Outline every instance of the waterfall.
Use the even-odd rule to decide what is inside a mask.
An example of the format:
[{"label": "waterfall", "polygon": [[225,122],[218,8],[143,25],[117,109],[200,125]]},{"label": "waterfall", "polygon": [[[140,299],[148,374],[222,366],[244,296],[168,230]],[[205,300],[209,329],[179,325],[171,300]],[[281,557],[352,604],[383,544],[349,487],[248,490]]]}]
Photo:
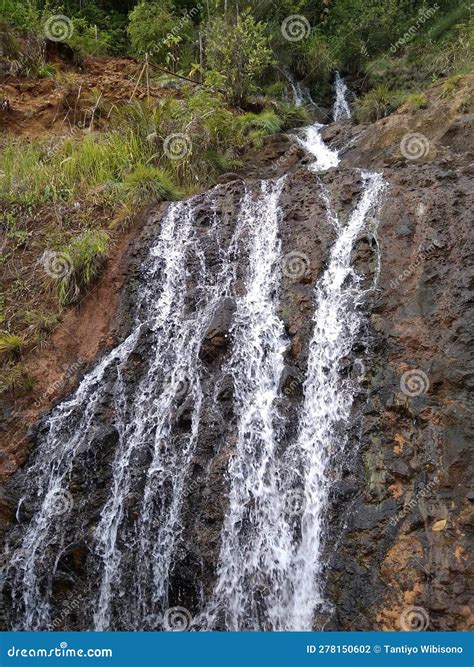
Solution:
[{"label": "waterfall", "polygon": [[[228,510],[223,529],[216,588],[205,623],[212,627],[218,611],[223,613],[223,626],[230,630],[258,629],[267,623],[264,610],[259,610],[261,592],[272,585],[274,577],[285,573],[285,554],[291,549],[291,536],[282,518],[276,451],[279,443],[279,416],[276,408],[287,343],[282,323],[277,314],[281,273],[281,243],[279,239],[279,219],[282,213],[278,201],[285,179],[274,182],[263,182],[260,198],[252,203],[248,197],[242,208],[250,232],[249,247],[249,265],[245,294],[238,300],[234,330],[234,351],[228,365],[235,386],[235,406],[238,416],[235,452],[229,466],[230,489]],[[272,601],[265,606],[269,609],[278,602],[275,589]]]},{"label": "waterfall", "polygon": [[295,106],[299,108],[304,104],[304,96],[301,87],[298,82],[291,78],[288,78],[290,84],[293,92]]},{"label": "waterfall", "polygon": [[349,104],[347,100],[348,89],[343,79],[338,72],[336,72],[335,79],[335,99],[333,107],[333,120],[335,121],[352,118]]},{"label": "waterfall", "polygon": [[[162,223],[159,237],[153,246],[143,272],[133,331],[120,345],[111,352],[83,379],[74,395],[52,411],[46,423],[46,433],[37,450],[25,483],[31,503],[38,497],[40,504],[11,559],[9,570],[19,629],[45,629],[49,628],[53,579],[64,549],[85,531],[79,523],[79,507],[74,506],[70,488],[76,469],[87,464],[97,467],[96,437],[104,417],[104,404],[109,397],[113,406],[113,432],[116,438],[115,455],[111,464],[110,487],[94,535],[86,535],[95,558],[98,587],[93,624],[96,629],[115,628],[120,621],[128,628],[143,628],[156,611],[167,606],[167,586],[175,546],[180,533],[180,512],[184,484],[197,440],[202,402],[200,348],[208,325],[218,304],[228,293],[235,269],[227,254],[233,251],[232,244],[222,251],[211,269],[193,224],[193,200],[171,205]],[[125,381],[130,365],[145,341],[150,360],[140,381],[132,391]],[[185,400],[192,404],[191,426],[188,432],[180,433],[173,429],[173,415]],[[138,524],[131,529],[127,524],[127,504],[131,493],[142,497]],[[129,597],[117,596],[123,578],[131,566],[134,587]],[[186,300],[191,265],[196,286],[196,306],[191,313]],[[218,248],[223,221],[216,212],[209,232]]]},{"label": "waterfall", "polygon": [[[322,586],[322,540],[324,532],[324,513],[330,488],[329,467],[345,449],[354,393],[352,383],[341,376],[340,361],[350,353],[362,327],[364,294],[361,278],[351,266],[351,255],[361,232],[369,230],[384,184],[381,174],[363,173],[363,192],[346,225],[342,226],[329,208],[326,212],[338,235],[331,252],[327,268],[316,285],[312,336],[297,438],[282,456],[277,445],[280,441],[278,415],[274,408],[278,397],[278,379],[283,367],[284,344],[275,311],[275,272],[271,271],[278,253],[274,230],[278,213],[274,200],[270,206],[264,201],[253,209],[265,228],[268,248],[255,241],[250,261],[252,281],[248,293],[241,302],[235,355],[231,363],[236,379],[239,414],[238,440],[229,470],[231,482],[229,508],[224,526],[217,584],[211,604],[204,617],[204,626],[210,630],[222,623],[227,630],[311,630],[314,611],[324,605]],[[327,191],[323,189],[321,196],[329,207]]]},{"label": "waterfall", "polygon": [[302,134],[295,136],[299,143],[314,157],[314,161],[309,168],[313,171],[323,171],[332,167],[336,167],[339,163],[338,152],[330,148],[325,144],[321,136],[321,131],[324,127],[324,125],[317,123],[303,129]]},{"label": "waterfall", "polygon": [[[88,630],[162,630],[163,613],[174,603],[172,577],[178,556],[186,544],[183,519],[189,485],[193,483],[193,466],[205,429],[214,429],[210,414],[221,420],[228,450],[227,495],[213,586],[196,594],[195,630],[311,630],[316,612],[324,607],[324,557],[325,515],[331,483],[348,442],[354,387],[341,371],[340,361],[350,354],[364,323],[366,287],[350,261],[358,238],[373,227],[384,183],[381,174],[362,172],[362,195],[344,224],[339,220],[328,189],[315,177],[328,220],[337,234],[324,270],[313,290],[314,311],[305,380],[296,428],[289,435],[282,408],[282,380],[289,344],[279,310],[282,275],[282,195],[288,183],[287,177],[245,185],[234,220],[226,218],[219,186],[203,197],[212,215],[200,222],[203,196],[170,205],[141,270],[130,334],[83,377],[76,391],[51,411],[40,427],[37,446],[22,483],[25,490],[17,515],[30,514],[32,519],[13,528],[7,579],[12,595],[17,630],[51,630],[56,579],[77,577],[64,563],[75,545],[86,545],[83,566],[90,589],[87,596]],[[234,304],[228,347],[211,371],[201,352],[214,317],[226,299]],[[307,128],[298,140],[315,158],[310,170],[318,172],[338,165],[338,154],[323,143],[320,124]],[[232,395],[227,413],[217,403],[218,386],[223,377],[231,379]]]},{"label": "waterfall", "polygon": [[296,80],[292,74],[289,69],[284,69],[283,72],[287,79],[291,87],[293,93],[293,97],[295,106],[299,108],[305,104],[315,107],[317,106],[312,98],[310,90],[301,82]]},{"label": "waterfall", "polygon": [[299,466],[302,493],[301,538],[293,548],[287,574],[287,584],[292,593],[291,602],[283,611],[282,620],[286,629],[310,630],[315,609],[324,602],[322,587],[322,540],[324,533],[324,514],[330,488],[329,465],[345,449],[353,399],[353,389],[350,380],[342,380],[339,361],[350,354],[360,332],[364,316],[362,308],[365,292],[361,285],[361,278],[351,266],[351,257],[355,242],[362,232],[368,230],[384,187],[382,175],[375,173],[363,173],[364,188],[361,198],[344,227],[336,219],[337,239],[331,251],[327,268],[317,283],[315,291],[315,310],[313,318],[313,334],[310,344],[307,375],[304,387],[304,402],[300,412],[299,432],[296,441],[289,449],[286,457],[288,465]]}]

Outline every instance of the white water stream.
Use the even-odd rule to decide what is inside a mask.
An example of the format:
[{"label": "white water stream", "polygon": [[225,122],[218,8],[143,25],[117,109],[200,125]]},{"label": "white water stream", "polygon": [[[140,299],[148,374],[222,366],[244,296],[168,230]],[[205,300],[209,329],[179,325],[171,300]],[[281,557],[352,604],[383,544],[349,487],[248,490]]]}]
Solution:
[{"label": "white water stream", "polygon": [[347,99],[349,91],[343,79],[338,72],[336,72],[335,79],[335,99],[333,107],[333,120],[336,121],[351,118],[351,110]]}]

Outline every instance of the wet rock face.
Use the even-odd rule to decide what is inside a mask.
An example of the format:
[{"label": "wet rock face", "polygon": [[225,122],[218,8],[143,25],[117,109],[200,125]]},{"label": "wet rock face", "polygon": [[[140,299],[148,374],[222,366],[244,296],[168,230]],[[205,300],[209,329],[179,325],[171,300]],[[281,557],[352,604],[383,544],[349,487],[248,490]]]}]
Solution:
[{"label": "wet rock face", "polygon": [[[472,490],[468,485],[467,454],[472,435],[468,419],[472,377],[469,371],[469,348],[473,338],[468,326],[472,297],[469,234],[473,205],[467,169],[459,155],[452,155],[453,170],[438,162],[393,165],[383,171],[388,185],[376,233],[358,238],[351,261],[367,287],[368,323],[351,355],[340,361],[341,373],[352,378],[356,391],[350,443],[333,482],[327,516],[325,591],[333,610],[315,618],[315,627],[336,630],[404,629],[413,617],[418,629],[455,630],[468,628],[468,603],[465,535],[472,522]],[[365,166],[366,152],[352,148],[342,168],[317,175],[301,167],[302,152],[284,139],[268,143],[254,171],[269,178],[286,171],[280,158],[292,161],[281,197],[282,280],[279,311],[289,342],[282,379],[280,411],[285,424],[284,449],[295,435],[301,406],[314,308],[314,288],[325,267],[335,235],[321,192],[325,187],[340,221],[345,223],[363,187],[359,166]],[[227,469],[236,439],[232,381],[223,364],[232,348],[232,328],[236,302],[228,296],[220,301],[205,334],[198,355],[205,368],[203,425],[185,490],[179,542],[171,576],[169,604],[196,611],[203,595],[207,597],[213,588],[228,494]],[[112,377],[106,374],[94,447],[81,455],[69,489],[75,508],[54,582],[54,624],[51,629],[83,629],[91,626],[91,601],[97,594],[97,583],[91,575],[97,567],[88,549],[111,483],[111,468],[118,436],[113,423]],[[198,202],[195,225],[209,266],[218,263],[220,250],[229,243],[245,184],[231,175],[215,191],[214,204],[204,193]],[[123,338],[130,332],[132,314],[138,309],[141,268],[162,220],[163,208],[151,212],[147,224],[130,248],[129,277],[116,322]],[[24,470],[12,476],[0,499],[0,524],[13,547],[20,532],[11,526],[16,514],[20,524],[29,521],[35,507],[18,504],[23,494]],[[130,462],[137,482],[128,496],[124,518],[132,546],[141,488],[141,472],[149,466],[151,454],[146,449],[136,453]],[[149,368],[150,333],[145,327],[124,372],[124,392],[137,385]],[[191,427],[192,405],[185,389],[172,417],[177,430],[186,433]],[[326,139],[346,144],[359,131],[346,121],[328,129]],[[199,287],[190,269],[185,308],[192,314],[199,299]],[[208,234],[215,206],[223,212],[219,245]],[[235,256],[237,291],[244,290],[246,257]],[[42,440],[43,421],[33,431],[33,442]],[[368,289],[378,275],[377,290]],[[216,395],[212,410],[206,399]],[[121,629],[128,628],[128,619],[123,619]]]},{"label": "wet rock face", "polygon": [[236,306],[234,299],[228,297],[222,299],[216,311],[205,335],[203,343],[199,354],[201,358],[206,364],[210,365],[221,356],[225,354],[229,346],[231,329],[233,316]]},{"label": "wet rock face", "polygon": [[[469,621],[465,533],[473,511],[469,500],[468,443],[473,436],[467,418],[472,382],[468,369],[471,338],[467,324],[472,303],[472,278],[469,271],[472,189],[462,165],[456,172],[454,183],[441,165],[431,164],[384,171],[390,189],[381,210],[377,238],[381,254],[379,289],[371,300],[372,352],[364,371],[357,408],[360,448],[347,475],[353,497],[344,511],[345,498],[334,492],[333,517],[342,512],[343,538],[330,542],[337,551],[328,564],[329,596],[336,605],[335,628],[399,630],[411,613],[415,627],[436,630],[467,629]],[[366,244],[360,258],[355,258],[356,264],[368,254]]]}]

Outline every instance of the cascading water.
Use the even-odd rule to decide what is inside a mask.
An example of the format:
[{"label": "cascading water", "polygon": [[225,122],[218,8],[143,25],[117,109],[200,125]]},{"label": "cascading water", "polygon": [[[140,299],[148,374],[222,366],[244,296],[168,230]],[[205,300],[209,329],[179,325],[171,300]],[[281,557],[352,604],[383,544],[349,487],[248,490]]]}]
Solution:
[{"label": "cascading water", "polygon": [[[84,378],[75,394],[52,412],[47,422],[47,433],[38,450],[26,484],[34,487],[29,499],[40,498],[40,505],[22,538],[21,546],[13,553],[10,565],[11,587],[20,629],[46,629],[50,622],[52,584],[62,552],[73,539],[70,534],[85,532],[74,519],[70,488],[75,466],[87,455],[94,456],[94,436],[101,423],[105,398],[111,395],[113,403],[113,425],[117,440],[108,497],[103,507],[97,529],[88,538],[95,556],[99,588],[95,605],[93,626],[98,629],[121,626],[142,628],[167,605],[167,586],[174,546],[179,536],[179,517],[184,483],[197,439],[202,401],[199,352],[206,329],[218,304],[226,295],[234,275],[234,268],[227,255],[232,249],[223,250],[218,270],[209,268],[193,226],[193,201],[171,205],[144,271],[134,330],[126,340],[109,354]],[[143,336],[151,353],[149,366],[132,394],[125,381],[129,365]],[[173,415],[184,398],[192,403],[191,427],[185,435],[173,430]],[[126,522],[127,502],[133,493],[142,493],[139,522],[130,529]],[[132,563],[134,593],[125,599],[117,595],[123,575]],[[190,264],[197,284],[195,309],[189,314],[185,298],[188,287]],[[215,215],[210,232],[219,243],[220,217]]]},{"label": "cascading water", "polygon": [[[277,315],[281,274],[281,243],[278,238],[280,216],[279,197],[285,181],[281,179],[275,183],[263,182],[261,198],[257,202],[245,201],[243,209],[251,235],[249,241],[249,266],[246,292],[238,301],[234,329],[234,350],[227,367],[233,377],[235,390],[235,405],[238,416],[235,452],[229,466],[230,487],[229,507],[223,529],[217,584],[205,623],[212,627],[218,612],[224,615],[221,624],[230,630],[257,629],[271,621],[271,608],[278,604],[277,589],[274,584],[279,572],[284,576],[286,555],[291,548],[291,534],[283,518],[278,480],[279,473],[276,452],[279,440],[279,417],[276,408],[287,343],[282,322]],[[260,595],[272,587],[270,597],[263,609]]]},{"label": "cascading water", "polygon": [[338,72],[336,72],[335,79],[335,99],[333,107],[333,120],[336,121],[351,118],[351,112],[349,104],[347,100],[348,93],[348,89],[343,79]]},{"label": "cascading water", "polygon": [[[305,149],[309,153],[313,156],[314,160],[308,168],[313,171],[323,171],[338,165],[339,161],[338,153],[327,146],[324,142],[321,136],[321,131],[325,126],[320,123],[316,123],[306,127],[296,134],[292,135]],[[298,90],[295,83],[287,72],[288,78],[295,92],[295,102],[296,104]]]},{"label": "cascading water", "polygon": [[322,587],[322,539],[324,535],[324,514],[330,488],[328,467],[346,446],[346,434],[349,429],[354,390],[350,380],[342,380],[340,364],[342,359],[350,354],[361,328],[363,320],[363,304],[365,292],[361,285],[361,278],[351,266],[351,256],[356,240],[368,227],[384,186],[381,174],[363,173],[364,189],[360,200],[344,227],[336,221],[337,239],[331,251],[327,268],[316,286],[316,306],[313,319],[314,329],[310,345],[307,376],[304,388],[304,400],[300,415],[299,433],[296,441],[288,450],[286,457],[288,465],[298,466],[303,494],[301,520],[301,538],[292,551],[286,579],[291,595],[290,605],[283,612],[282,622],[287,629],[310,630],[315,609],[324,602]]},{"label": "cascading water", "polygon": [[304,104],[304,96],[300,86],[298,82],[294,81],[292,78],[288,77],[289,82],[291,86],[293,93],[295,106],[299,108]]},{"label": "cascading water", "polygon": [[[311,630],[316,612],[324,606],[323,543],[331,475],[337,474],[336,460],[346,447],[355,387],[341,372],[340,361],[350,354],[364,322],[365,287],[350,261],[357,241],[372,225],[384,184],[381,174],[363,173],[363,191],[346,224],[339,222],[328,191],[321,180],[319,193],[336,236],[326,267],[315,286],[313,327],[297,427],[290,439],[285,429],[281,387],[289,343],[279,311],[283,261],[280,231],[284,211],[280,201],[287,184],[286,178],[245,186],[236,220],[228,221],[218,203],[219,187],[206,195],[212,218],[200,227],[196,221],[202,198],[171,205],[143,268],[131,334],[86,374],[75,393],[49,413],[40,433],[39,444],[23,485],[28,491],[17,513],[31,512],[31,520],[13,529],[12,550],[7,579],[14,606],[14,625],[21,630],[51,629],[57,578],[69,576],[66,563],[76,544],[85,545],[89,609],[86,629],[162,629],[163,614],[176,598],[172,582],[176,561],[185,541],[183,511],[203,430],[214,428],[204,420],[211,414],[225,423],[230,446],[228,469],[228,504],[223,521],[213,589],[198,593],[194,629],[257,630]],[[219,363],[219,377],[232,379],[232,410],[224,418],[201,353],[211,321],[225,299],[234,302],[229,349]],[[316,159],[309,169],[318,172],[338,165],[338,154],[323,143],[320,124],[306,129],[299,141]],[[98,478],[99,462],[106,459],[106,471]],[[138,368],[138,382],[129,382],[132,369]],[[83,517],[93,515],[87,526]]]},{"label": "cascading water", "polygon": [[299,108],[305,104],[313,107],[317,106],[312,98],[310,90],[301,82],[296,80],[292,74],[289,70],[285,69],[284,73],[291,87],[293,93],[293,97],[295,106]]},{"label": "cascading water", "polygon": [[[350,380],[342,380],[340,363],[351,351],[362,326],[364,291],[361,279],[350,264],[355,242],[363,231],[367,231],[384,185],[381,174],[363,173],[364,189],[360,200],[344,227],[328,209],[328,218],[336,225],[337,239],[331,252],[327,268],[316,286],[315,297],[314,331],[310,344],[307,376],[297,438],[283,454],[279,450],[278,414],[275,410],[278,394],[278,379],[282,372],[284,343],[275,313],[276,304],[267,298],[276,288],[272,266],[276,261],[274,235],[270,235],[267,250],[256,244],[251,257],[251,271],[261,276],[240,304],[240,337],[236,339],[237,357],[232,360],[240,411],[238,444],[229,469],[231,481],[230,503],[223,532],[217,585],[204,622],[205,627],[213,629],[220,610],[220,623],[230,630],[311,630],[315,610],[324,604],[322,589],[322,540],[324,532],[324,512],[330,488],[328,473],[330,464],[344,449],[349,428],[354,389]],[[295,502],[299,506],[299,519],[295,521]],[[263,219],[268,226],[268,211]],[[326,204],[327,192],[321,193]]]},{"label": "cascading water", "polygon": [[324,142],[321,136],[321,131],[324,125],[317,123],[304,129],[301,136],[295,135],[298,141],[315,159],[309,168],[313,171],[323,171],[332,167],[336,167],[339,163],[339,158],[337,152],[329,148]]}]

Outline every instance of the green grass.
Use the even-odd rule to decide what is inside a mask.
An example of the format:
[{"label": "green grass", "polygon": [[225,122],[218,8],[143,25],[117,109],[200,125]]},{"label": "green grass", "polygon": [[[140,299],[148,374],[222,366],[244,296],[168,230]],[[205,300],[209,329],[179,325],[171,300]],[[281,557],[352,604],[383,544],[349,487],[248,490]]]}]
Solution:
[{"label": "green grass", "polygon": [[356,119],[360,122],[365,123],[376,121],[390,114],[399,106],[401,99],[401,94],[397,92],[392,91],[386,86],[382,84],[372,89],[364,96],[356,101],[354,106]]},{"label": "green grass", "polygon": [[18,356],[24,346],[25,342],[23,337],[18,335],[3,331],[4,332],[0,332],[0,357],[7,358]]},{"label": "green grass", "polygon": [[35,381],[34,377],[26,369],[21,363],[14,366],[10,366],[0,369],[0,394],[7,392],[17,395],[29,392],[34,387]]},{"label": "green grass", "polygon": [[247,113],[239,117],[239,121],[241,125],[243,132],[251,135],[253,129],[261,132],[266,135],[269,134],[274,134],[280,132],[282,128],[282,121],[276,113],[272,111],[266,110],[259,114]]},{"label": "green grass", "polygon": [[144,207],[154,201],[178,199],[179,192],[167,173],[156,167],[140,164],[129,174],[124,178],[124,184],[127,198],[132,205]]},{"label": "green grass", "polygon": [[33,309],[33,310],[26,310],[23,316],[23,321],[28,328],[28,331],[37,343],[41,343],[59,322],[59,318],[58,314],[45,312],[44,310]]},{"label": "green grass", "polygon": [[54,78],[57,74],[57,69],[55,65],[50,63],[45,63],[38,66],[36,73],[37,78],[48,78],[46,77]]},{"label": "green grass", "polygon": [[450,77],[443,82],[442,89],[442,97],[448,97],[456,93],[460,85],[460,81],[462,77],[461,75],[455,75]]},{"label": "green grass", "polygon": [[[286,123],[301,122],[302,114],[291,105],[279,103],[278,109],[268,108],[257,114],[239,114],[229,108],[223,97],[214,91],[191,88],[183,101],[169,97],[159,102],[136,101],[113,110],[106,129],[101,132],[77,132],[71,137],[46,141],[5,138],[0,151],[0,199],[5,213],[3,222],[7,241],[4,257],[8,260],[17,251],[19,263],[24,256],[26,264],[21,267],[22,277],[10,285],[3,305],[5,328],[13,323],[16,334],[3,334],[0,349],[6,365],[10,367],[28,341],[28,346],[41,343],[58,322],[63,308],[78,302],[99,276],[110,250],[112,232],[123,229],[140,209],[155,201],[176,199],[213,186],[219,174],[232,170],[239,166],[239,152],[247,146],[257,145],[264,136],[281,131]],[[4,387],[28,387],[28,381],[22,372],[10,368],[5,371]],[[183,155],[178,159],[166,149],[168,137],[176,134],[185,137]],[[103,114],[101,97],[93,90],[90,98],[97,113]],[[52,210],[61,211],[61,215],[51,215]]]},{"label": "green grass", "polygon": [[89,288],[99,273],[107,257],[110,239],[109,235],[105,231],[89,230],[73,241],[67,246],[61,250],[61,255],[64,259],[64,264],[67,268],[59,274],[57,278],[53,278],[60,304],[64,306],[76,302],[84,291]]},{"label": "green grass", "polygon": [[474,28],[474,18],[465,17],[463,22],[453,24],[452,17],[459,14],[459,8],[447,17],[443,17],[428,31],[420,34],[393,55],[388,52],[380,54],[366,62],[364,68],[368,83],[374,87],[382,84],[393,90],[404,90],[412,92],[418,92],[440,78],[450,77],[459,74],[466,74],[473,69],[472,35]]},{"label": "green grass", "polygon": [[297,107],[292,103],[282,102],[279,101],[276,105],[277,113],[281,120],[282,130],[287,130],[313,123],[314,121],[309,110],[305,106]]},{"label": "green grass", "polygon": [[[274,110],[265,110],[259,114],[234,114],[226,106],[223,99],[201,89],[182,103],[171,98],[156,105],[145,102],[135,102],[116,110],[111,119],[111,128],[108,132],[85,134],[82,141],[67,139],[56,142],[8,140],[0,154],[0,170],[5,174],[0,180],[0,198],[9,204],[37,206],[53,201],[71,202],[82,197],[94,202],[121,203],[124,190],[131,193],[135,203],[143,195],[148,200],[156,192],[158,198],[171,198],[195,191],[197,185],[204,188],[212,185],[221,168],[227,169],[236,156],[236,150],[259,141],[265,135],[279,132],[290,121],[301,119],[303,114],[290,105],[284,107],[284,120]],[[185,135],[192,150],[186,151],[182,159],[171,160],[165,149],[166,138],[175,134]],[[212,154],[221,156],[210,171],[208,157]]]},{"label": "green grass", "polygon": [[411,93],[405,99],[404,103],[410,111],[414,111],[427,108],[428,104],[428,100],[427,96],[423,93]]}]

